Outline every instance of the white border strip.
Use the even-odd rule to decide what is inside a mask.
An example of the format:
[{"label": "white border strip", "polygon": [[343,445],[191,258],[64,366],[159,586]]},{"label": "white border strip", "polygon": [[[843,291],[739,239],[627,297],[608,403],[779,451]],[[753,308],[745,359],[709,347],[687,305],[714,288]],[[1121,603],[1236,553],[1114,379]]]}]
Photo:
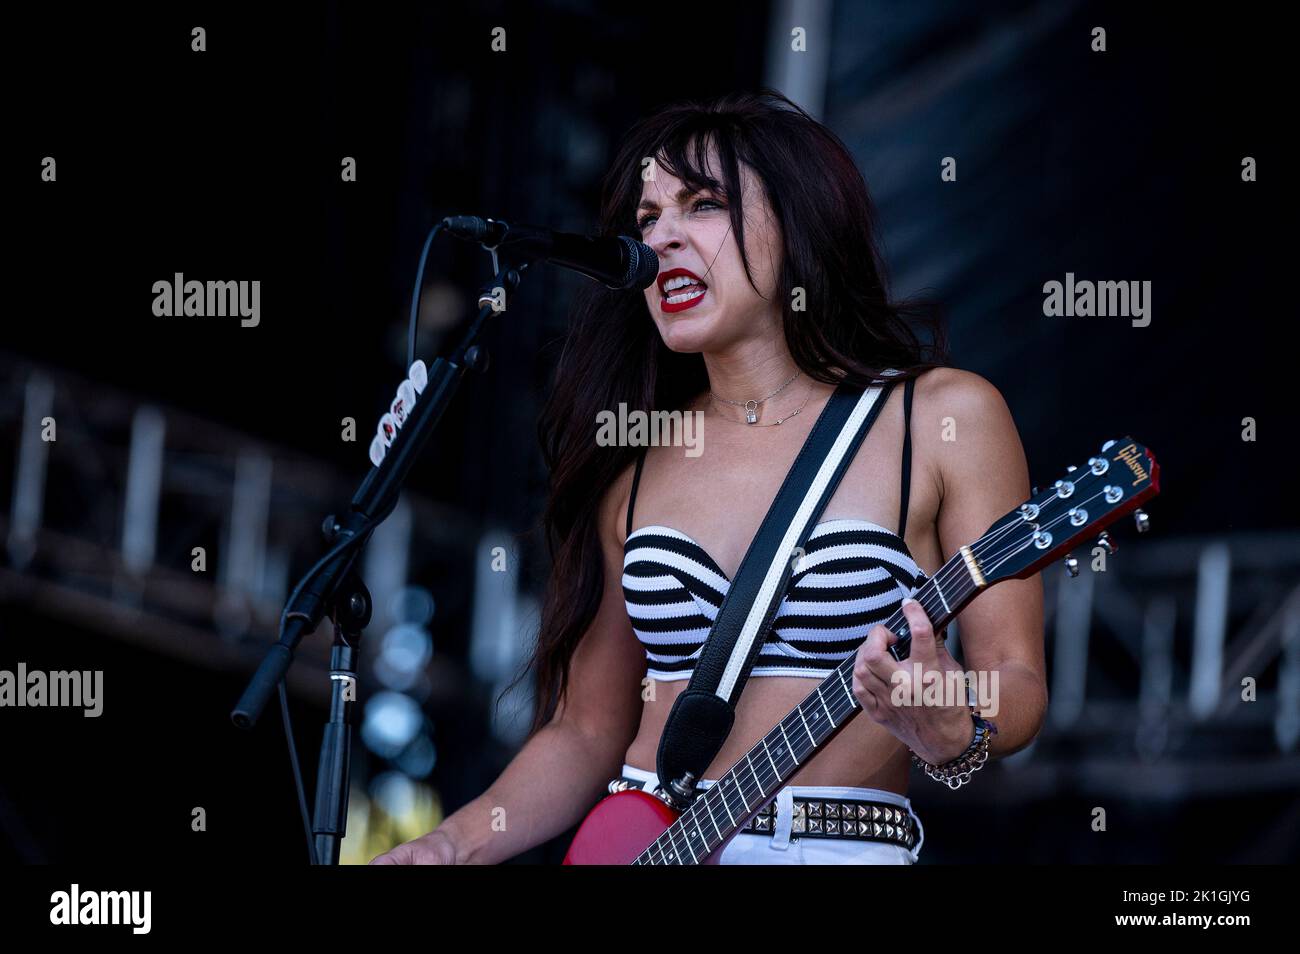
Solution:
[{"label": "white border strip", "polygon": [[759,627],[774,597],[797,541],[812,518],[812,513],[861,426],[882,391],[880,385],[864,391],[822,464],[784,536],[749,612],[714,695],[729,701],[733,688],[754,641],[759,634]]}]

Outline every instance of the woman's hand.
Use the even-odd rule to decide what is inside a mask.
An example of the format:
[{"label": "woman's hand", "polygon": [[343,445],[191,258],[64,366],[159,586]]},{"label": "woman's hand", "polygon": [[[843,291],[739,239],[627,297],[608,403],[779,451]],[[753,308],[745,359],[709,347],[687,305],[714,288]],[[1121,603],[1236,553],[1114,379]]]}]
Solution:
[{"label": "woman's hand", "polygon": [[414,864],[451,865],[456,863],[456,849],[451,837],[440,829],[435,830],[414,840],[399,845],[373,859],[369,864]]},{"label": "woman's hand", "polygon": [[[936,639],[930,620],[919,603],[909,597],[901,605],[912,638],[909,658],[900,664],[887,651],[899,638],[882,625],[874,626],[856,655],[851,689],[868,716],[886,728],[921,758],[936,766],[958,757],[974,739],[974,728],[967,699],[963,669]],[[946,690],[940,696],[941,701],[951,705],[918,704],[936,682],[944,690],[950,683],[960,688],[954,700]]]}]

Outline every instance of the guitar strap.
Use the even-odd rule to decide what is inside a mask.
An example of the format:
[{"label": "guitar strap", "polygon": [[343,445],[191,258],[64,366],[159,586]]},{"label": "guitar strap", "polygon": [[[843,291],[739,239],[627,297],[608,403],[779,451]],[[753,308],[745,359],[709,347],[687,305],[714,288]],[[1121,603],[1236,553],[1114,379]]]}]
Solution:
[{"label": "guitar strap", "polygon": [[771,505],[727,592],[685,691],[674,702],[661,737],[657,755],[657,773],[666,795],[682,808],[693,799],[695,785],[721,749],[733,726],[735,705],[757,659],[792,576],[796,558],[802,556],[802,548],[896,383],[891,382],[863,389],[840,383],[818,418]]}]

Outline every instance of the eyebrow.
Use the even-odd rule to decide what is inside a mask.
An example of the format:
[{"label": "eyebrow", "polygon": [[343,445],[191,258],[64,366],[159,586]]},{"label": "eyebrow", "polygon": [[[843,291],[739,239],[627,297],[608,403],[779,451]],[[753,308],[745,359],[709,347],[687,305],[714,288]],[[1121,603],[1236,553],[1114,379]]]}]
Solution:
[{"label": "eyebrow", "polygon": [[[674,198],[677,203],[681,203],[692,195],[698,194],[699,190],[695,190],[684,185],[676,194]],[[660,207],[657,203],[648,199],[641,201],[637,208],[638,211],[647,210],[658,210]]]}]

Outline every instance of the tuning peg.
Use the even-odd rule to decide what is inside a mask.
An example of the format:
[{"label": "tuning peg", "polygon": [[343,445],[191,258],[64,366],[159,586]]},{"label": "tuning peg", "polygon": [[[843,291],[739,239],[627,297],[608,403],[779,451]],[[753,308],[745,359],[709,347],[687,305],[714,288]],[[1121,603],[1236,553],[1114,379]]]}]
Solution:
[{"label": "tuning peg", "polygon": [[1078,559],[1071,554],[1066,555],[1064,562],[1066,570],[1070,578],[1076,578],[1079,573]]},{"label": "tuning peg", "polygon": [[1039,495],[1040,488],[1036,485],[1031,487],[1031,497]]},{"label": "tuning peg", "polygon": [[1115,554],[1117,547],[1110,537],[1108,531],[1103,531],[1098,538],[1097,545],[1103,548],[1107,554]]},{"label": "tuning peg", "polygon": [[1066,473],[1072,473],[1078,469],[1075,465],[1069,465],[1066,469]]},{"label": "tuning peg", "polygon": [[1101,449],[1103,453],[1109,450],[1116,442],[1115,440],[1108,440],[1103,444]]},{"label": "tuning peg", "polygon": [[1136,509],[1134,515],[1136,528],[1139,533],[1145,533],[1149,530],[1150,526],[1149,516],[1141,509]]}]

